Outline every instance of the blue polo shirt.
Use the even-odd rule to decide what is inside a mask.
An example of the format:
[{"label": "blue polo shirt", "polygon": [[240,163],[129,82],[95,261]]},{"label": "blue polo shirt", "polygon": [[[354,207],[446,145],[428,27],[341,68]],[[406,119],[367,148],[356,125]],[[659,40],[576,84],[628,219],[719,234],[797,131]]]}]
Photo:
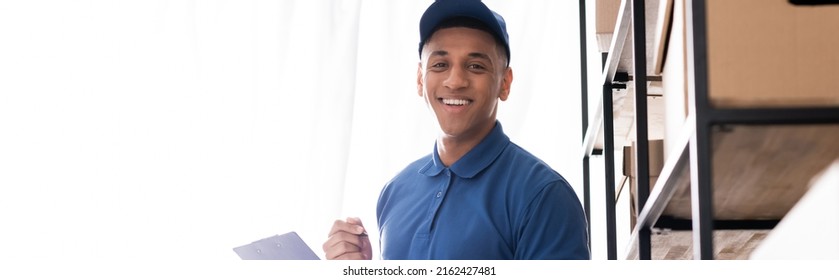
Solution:
[{"label": "blue polo shirt", "polygon": [[500,123],[496,122],[494,129],[475,147],[450,167],[443,166],[435,147],[432,153],[412,163],[391,180],[383,189],[378,200],[377,219],[379,227],[381,255],[383,259],[464,259],[469,260],[492,259],[590,259],[590,253],[587,244],[586,220],[578,197],[564,178],[542,161],[509,140],[503,131]]}]

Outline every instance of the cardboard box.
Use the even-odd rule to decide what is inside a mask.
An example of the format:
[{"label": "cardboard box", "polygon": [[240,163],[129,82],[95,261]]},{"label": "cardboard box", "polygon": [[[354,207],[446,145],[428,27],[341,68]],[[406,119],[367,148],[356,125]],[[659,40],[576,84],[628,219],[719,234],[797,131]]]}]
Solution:
[{"label": "cardboard box", "polygon": [[816,106],[839,106],[839,89],[835,81],[839,74],[839,5],[816,5],[796,6],[785,0],[708,0],[707,9],[708,95],[712,106],[723,108],[758,108]]},{"label": "cardboard box", "polygon": [[[663,139],[648,139],[649,157],[649,176],[659,176],[664,164],[663,149]],[[627,146],[623,147],[623,175],[630,177],[634,177],[635,169],[634,151],[636,145],[636,141],[632,141],[631,146]]]},{"label": "cardboard box", "polygon": [[620,8],[621,0],[595,0],[596,4],[595,7],[596,11],[595,15],[596,21],[596,33],[612,33],[614,29],[616,22],[618,12]]},{"label": "cardboard box", "polygon": [[[630,186],[630,228],[634,228],[636,222],[637,212],[641,210],[637,207],[638,203],[637,188],[637,179],[635,176],[635,162],[634,158],[635,142],[632,142],[632,146],[625,146],[623,150],[624,159],[623,164],[623,174],[629,178]],[[649,140],[649,166],[650,190],[652,190],[660,174],[664,164],[664,158],[663,154],[664,150],[663,140],[659,139],[657,140]]]},{"label": "cardboard box", "polygon": [[595,0],[595,16],[596,24],[595,29],[599,52],[608,52],[616,22],[618,13],[620,8],[621,0]]}]

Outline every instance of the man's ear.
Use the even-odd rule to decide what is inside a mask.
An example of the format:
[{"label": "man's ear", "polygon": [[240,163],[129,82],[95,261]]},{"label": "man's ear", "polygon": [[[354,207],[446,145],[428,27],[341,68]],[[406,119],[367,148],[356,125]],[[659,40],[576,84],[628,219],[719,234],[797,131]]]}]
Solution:
[{"label": "man's ear", "polygon": [[422,62],[418,62],[417,73],[417,92],[420,97],[424,96],[423,95],[423,86],[422,67]]},{"label": "man's ear", "polygon": [[513,79],[513,72],[511,67],[507,67],[504,71],[502,81],[501,87],[501,91],[499,95],[499,99],[502,101],[506,101],[510,93],[510,90]]}]

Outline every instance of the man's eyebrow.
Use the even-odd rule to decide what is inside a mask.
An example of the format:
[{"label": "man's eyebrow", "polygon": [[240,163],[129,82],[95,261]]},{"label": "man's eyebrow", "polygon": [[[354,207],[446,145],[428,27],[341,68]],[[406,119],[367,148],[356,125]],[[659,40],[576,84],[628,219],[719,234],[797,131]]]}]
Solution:
[{"label": "man's eyebrow", "polygon": [[[468,57],[473,58],[483,59],[485,60],[492,61],[492,58],[488,55],[484,53],[480,52],[473,52],[468,54]],[[431,52],[429,56],[441,56],[445,57],[449,54],[448,51],[442,50],[436,50]]]},{"label": "man's eyebrow", "polygon": [[447,56],[448,54],[448,52],[444,50],[435,50],[434,52],[433,50],[429,56]]},{"label": "man's eyebrow", "polygon": [[484,53],[476,52],[472,52],[474,53],[469,53],[468,56],[473,58],[477,58],[489,60],[491,61],[492,60],[489,55],[488,55]]}]

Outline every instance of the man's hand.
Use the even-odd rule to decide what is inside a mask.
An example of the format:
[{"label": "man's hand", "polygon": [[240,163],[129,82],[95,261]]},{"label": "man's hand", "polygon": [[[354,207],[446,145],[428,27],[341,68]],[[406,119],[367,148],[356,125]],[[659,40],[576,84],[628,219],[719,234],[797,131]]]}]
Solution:
[{"label": "man's hand", "polygon": [[372,250],[370,241],[362,224],[360,218],[347,218],[346,221],[336,220],[334,223],[327,240],[322,246],[327,260],[337,259],[352,260],[370,260],[372,257]]}]

